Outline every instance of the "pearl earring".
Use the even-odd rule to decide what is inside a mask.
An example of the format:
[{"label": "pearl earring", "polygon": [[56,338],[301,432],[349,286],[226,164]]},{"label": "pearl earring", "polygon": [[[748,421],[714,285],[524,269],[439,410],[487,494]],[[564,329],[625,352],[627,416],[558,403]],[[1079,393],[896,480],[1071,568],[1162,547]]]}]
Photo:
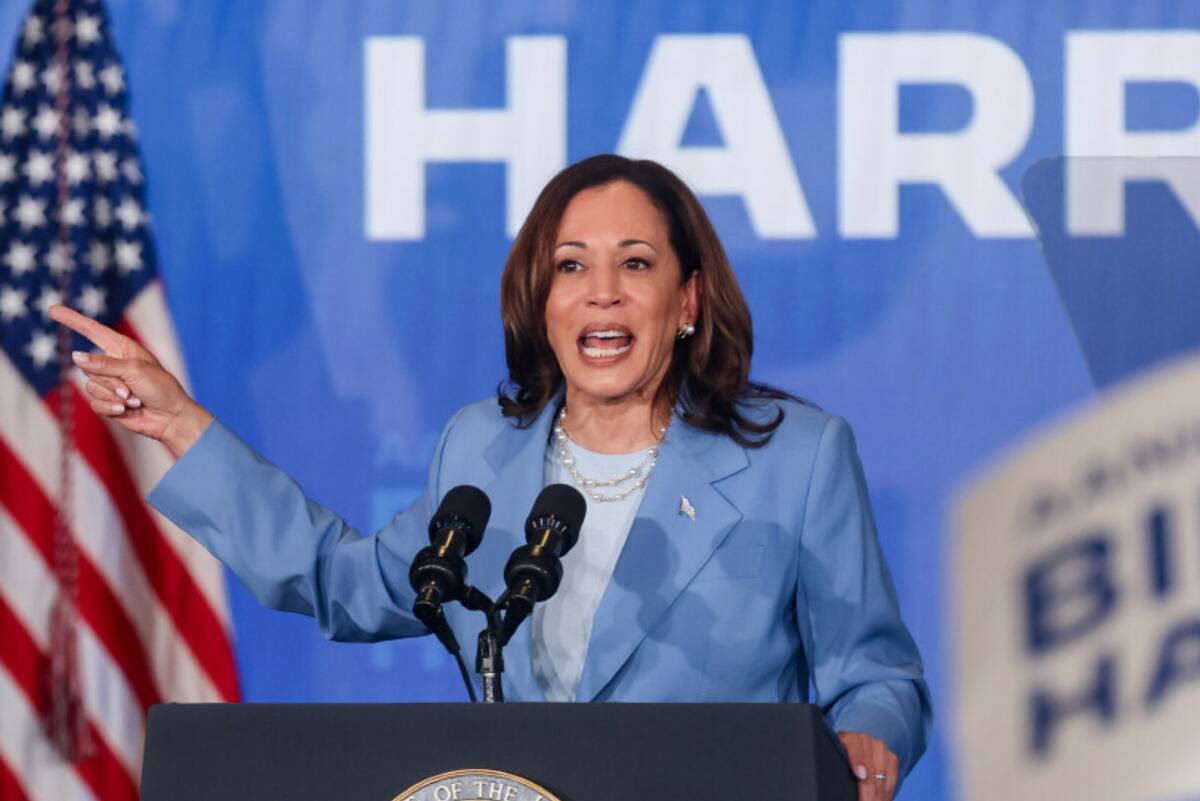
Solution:
[{"label": "pearl earring", "polygon": [[688,322],[681,325],[678,330],[676,335],[678,340],[683,340],[691,336],[695,333],[696,329],[694,324]]}]

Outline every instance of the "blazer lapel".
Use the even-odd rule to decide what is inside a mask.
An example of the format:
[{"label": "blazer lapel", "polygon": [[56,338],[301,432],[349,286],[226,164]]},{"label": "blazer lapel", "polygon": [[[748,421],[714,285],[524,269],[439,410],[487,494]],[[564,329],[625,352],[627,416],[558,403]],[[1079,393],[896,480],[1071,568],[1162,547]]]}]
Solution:
[{"label": "blazer lapel", "polygon": [[[550,429],[558,403],[555,397],[528,429],[520,429],[506,423],[505,428],[484,451],[484,457],[496,475],[492,481],[482,488],[492,502],[492,511],[487,533],[476,554],[468,558],[479,566],[471,568],[471,578],[495,600],[504,589],[503,570],[512,551],[525,542],[524,525],[535,498],[545,485],[545,456]],[[531,621],[527,620],[517,631],[504,650],[503,688],[515,700],[544,701],[544,694],[533,673],[532,664]],[[479,624],[476,631],[483,628],[483,617],[477,613],[472,614]],[[474,656],[476,644],[473,640],[468,648]]]},{"label": "blazer lapel", "polygon": [[[655,471],[648,483],[643,500],[594,619],[585,665],[576,698],[581,701],[594,701],[741,518],[742,514],[712,484],[748,466],[746,452],[729,438],[692,429],[677,419],[669,430],[660,451]],[[694,519],[683,510],[685,498],[694,512]]]}]

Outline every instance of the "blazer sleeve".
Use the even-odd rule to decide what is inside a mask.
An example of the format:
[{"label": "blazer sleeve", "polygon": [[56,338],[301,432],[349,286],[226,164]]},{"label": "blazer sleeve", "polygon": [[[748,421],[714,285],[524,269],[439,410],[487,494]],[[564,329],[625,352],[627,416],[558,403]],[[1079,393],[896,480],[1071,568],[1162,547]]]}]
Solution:
[{"label": "blazer sleeve", "polygon": [[866,486],[853,435],[845,420],[830,417],[822,430],[811,473],[802,528],[802,549],[796,610],[817,701],[834,730],[864,732],[886,743],[900,761],[901,776],[906,775],[924,751],[932,718],[930,695],[923,674],[923,665],[913,639],[901,619],[893,583],[878,542]]},{"label": "blazer sleeve", "polygon": [[407,580],[411,556],[428,541],[424,530],[435,509],[442,457],[453,419],[440,436],[433,458],[427,488],[408,510],[398,514],[375,535],[365,536],[327,509],[306,497],[298,482],[259,455],[215,418],[195,444],[172,466],[148,496],[149,503],[194,538],[235,573],[261,603],[269,607],[313,616],[325,637],[345,641],[371,641],[427,634],[428,630],[410,614],[414,595]]}]

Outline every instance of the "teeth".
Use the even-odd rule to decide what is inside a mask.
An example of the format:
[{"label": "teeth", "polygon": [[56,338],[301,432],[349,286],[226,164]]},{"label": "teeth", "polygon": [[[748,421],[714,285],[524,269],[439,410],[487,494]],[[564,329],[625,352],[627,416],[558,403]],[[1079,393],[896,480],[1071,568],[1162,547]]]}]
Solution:
[{"label": "teeth", "polygon": [[615,356],[626,352],[631,349],[629,344],[615,348],[593,348],[585,346],[581,348],[584,355],[593,358],[601,358]]},{"label": "teeth", "polygon": [[629,336],[623,332],[614,330],[607,330],[605,331],[596,331],[585,334],[585,337],[591,337],[603,339],[619,338]]}]

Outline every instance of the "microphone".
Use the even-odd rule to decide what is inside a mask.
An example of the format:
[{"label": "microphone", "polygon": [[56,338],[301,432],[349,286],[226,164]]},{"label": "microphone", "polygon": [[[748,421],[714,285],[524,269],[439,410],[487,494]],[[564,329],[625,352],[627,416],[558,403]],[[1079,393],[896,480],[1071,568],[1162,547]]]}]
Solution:
[{"label": "microphone", "polygon": [[462,598],[468,572],[465,557],[477,548],[481,541],[490,516],[491,504],[485,493],[471,485],[458,485],[447,493],[429,524],[430,545],[422,549],[416,554],[409,573],[410,584],[417,594],[413,607],[414,615],[432,631],[452,654],[459,654],[459,645],[444,616],[441,605]]},{"label": "microphone", "polygon": [[556,593],[562,578],[561,558],[576,544],[587,507],[583,495],[573,487],[563,484],[555,484],[545,487],[535,501],[526,523],[526,545],[516,548],[505,567],[506,595],[505,614],[499,633],[500,645],[506,644],[524,619],[531,613],[535,604],[548,599]]}]

